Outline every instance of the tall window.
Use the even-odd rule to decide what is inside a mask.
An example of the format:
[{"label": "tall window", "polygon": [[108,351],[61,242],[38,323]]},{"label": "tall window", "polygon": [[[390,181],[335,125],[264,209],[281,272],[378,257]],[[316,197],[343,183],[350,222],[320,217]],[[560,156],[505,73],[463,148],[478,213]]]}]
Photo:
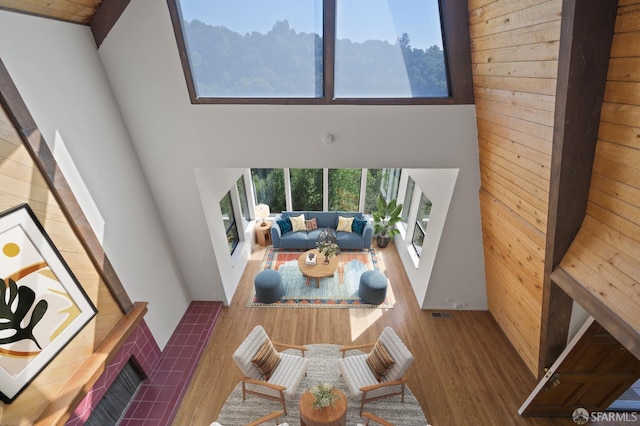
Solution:
[{"label": "tall window", "polygon": [[250,219],[248,204],[248,200],[247,195],[246,188],[243,176],[238,179],[237,184],[236,184],[240,200],[240,204],[243,221],[243,229],[249,223]]},{"label": "tall window", "polygon": [[408,219],[410,212],[411,203],[415,184],[412,178],[409,176],[407,181],[407,185],[403,205],[403,209],[401,213],[401,222],[405,229],[405,231],[408,227]]},{"label": "tall window", "polygon": [[323,208],[323,200],[322,196],[323,190],[323,169],[290,169],[291,194],[292,206],[292,210],[303,211],[321,211]]},{"label": "tall window", "polygon": [[278,213],[286,210],[284,178],[284,169],[251,169],[252,178],[255,194],[255,199],[258,204],[262,203],[269,205],[271,213]]},{"label": "tall window", "polygon": [[232,203],[231,196],[230,192],[227,193],[220,202],[220,206],[222,214],[224,227],[225,227],[227,239],[228,244],[230,253],[233,253],[239,242],[238,230],[233,209]]},{"label": "tall window", "polygon": [[377,201],[378,195],[382,195],[387,202],[397,197],[400,172],[401,169],[395,168],[385,168],[383,169],[367,169],[366,193],[365,198],[364,213],[369,214],[377,208]]},{"label": "tall window", "polygon": [[329,206],[329,210],[336,211],[359,211],[360,185],[362,173],[362,169],[328,169],[328,181],[329,197],[328,202]]},{"label": "tall window", "polygon": [[[448,57],[445,47],[464,52],[469,39],[466,27],[454,24],[467,13],[466,2],[459,0],[425,0],[421,1],[391,0],[382,1],[364,0],[207,0],[172,0],[169,5],[189,89],[194,103],[236,102],[261,99],[261,103],[280,103],[289,99],[306,100],[300,103],[337,103],[344,101],[393,99],[398,103],[431,103],[429,99],[442,99],[451,97],[447,66],[463,68],[469,75],[462,78],[460,88],[465,87],[465,78],[470,78],[470,58]],[[450,38],[451,47],[444,41],[442,22],[450,32],[462,33]],[[463,95],[465,104],[472,100],[472,92],[466,88]],[[440,4],[451,9],[450,13],[441,12]],[[325,37],[325,30],[336,37]]]},{"label": "tall window", "polygon": [[421,254],[422,248],[429,220],[429,217],[432,205],[431,201],[423,193],[420,200],[412,241],[413,246],[419,257]]}]

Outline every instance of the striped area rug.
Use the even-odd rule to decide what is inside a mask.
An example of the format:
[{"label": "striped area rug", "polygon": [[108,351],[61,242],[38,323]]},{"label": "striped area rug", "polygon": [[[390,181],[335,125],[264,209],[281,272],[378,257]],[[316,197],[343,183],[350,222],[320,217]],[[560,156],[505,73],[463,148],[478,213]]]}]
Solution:
[{"label": "striped area rug", "polygon": [[[349,396],[349,391],[340,375],[338,360],[341,355],[339,351],[339,345],[323,344],[306,345],[308,349],[305,356],[310,360],[307,375],[302,381],[293,400],[287,402],[287,416],[280,417],[279,421],[294,425],[300,424],[298,404],[302,394],[308,389],[319,382],[333,384],[348,397],[347,414],[347,425],[354,426],[359,423],[364,424],[366,420],[359,416],[359,402],[352,400]],[[226,401],[217,420],[223,426],[244,425],[251,421],[277,410],[282,409],[280,403],[253,395],[248,395],[243,403],[241,385],[238,384]],[[372,413],[396,425],[409,426],[427,426],[428,422],[422,408],[409,388],[407,386],[403,404],[400,395],[371,402],[365,405],[364,411]],[[360,353],[356,351],[350,351],[348,354]],[[299,351],[295,352],[287,351],[299,355]]]},{"label": "striped area rug", "polygon": [[320,279],[319,289],[314,285],[307,285],[306,280],[298,268],[298,258],[305,250],[285,250],[270,248],[266,254],[262,269],[275,269],[282,275],[285,292],[284,297],[272,304],[262,304],[255,296],[255,288],[252,292],[247,303],[248,307],[291,307],[330,308],[379,308],[386,309],[393,308],[395,301],[391,283],[389,283],[386,300],[379,305],[366,304],[358,295],[358,291],[360,275],[366,270],[382,270],[375,249],[351,250],[343,250],[338,256],[338,268],[333,276]]}]

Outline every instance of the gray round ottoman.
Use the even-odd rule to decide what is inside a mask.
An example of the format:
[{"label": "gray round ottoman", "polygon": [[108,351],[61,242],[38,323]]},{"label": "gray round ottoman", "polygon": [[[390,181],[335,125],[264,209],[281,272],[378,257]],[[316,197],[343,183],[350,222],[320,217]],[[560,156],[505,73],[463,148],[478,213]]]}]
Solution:
[{"label": "gray round ottoman", "polygon": [[254,283],[256,294],[256,298],[262,303],[272,303],[281,299],[284,294],[284,289],[281,276],[278,271],[271,269],[267,269],[258,273],[254,279]]},{"label": "gray round ottoman", "polygon": [[366,271],[361,275],[359,285],[359,297],[365,302],[371,304],[381,304],[385,300],[387,292],[387,279],[385,275],[378,271]]}]

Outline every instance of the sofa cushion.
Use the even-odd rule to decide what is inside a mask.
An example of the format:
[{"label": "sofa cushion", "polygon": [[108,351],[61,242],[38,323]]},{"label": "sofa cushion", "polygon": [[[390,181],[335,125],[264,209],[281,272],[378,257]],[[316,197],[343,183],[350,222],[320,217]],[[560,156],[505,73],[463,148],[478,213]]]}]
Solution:
[{"label": "sofa cushion", "polygon": [[306,212],[305,215],[308,220],[316,217],[318,227],[321,228],[330,227],[336,229],[338,222],[338,216],[336,212]]},{"label": "sofa cushion", "polygon": [[[308,233],[306,232],[290,232],[280,239],[280,247],[285,248],[299,249],[300,248],[307,248]],[[316,246],[314,245],[312,248]]]},{"label": "sofa cushion", "polygon": [[276,222],[280,228],[282,234],[284,234],[292,230],[292,225],[290,220],[287,216],[287,218],[278,219]]},{"label": "sofa cushion", "polygon": [[342,231],[350,233],[352,232],[352,225],[354,218],[352,217],[346,218],[348,217],[338,216],[338,224],[336,230],[338,231]]},{"label": "sofa cushion", "polygon": [[367,220],[356,217],[354,217],[353,220],[352,227],[352,231],[360,235],[362,235],[364,228],[367,223]]},{"label": "sofa cushion", "polygon": [[306,229],[308,232],[313,230],[318,229],[317,220],[318,219],[314,217],[314,218],[307,220],[305,220]]},{"label": "sofa cushion", "polygon": [[298,216],[290,216],[289,218],[291,222],[293,230],[293,232],[303,231],[306,232],[307,228],[306,230],[305,218],[304,214],[302,214]]}]

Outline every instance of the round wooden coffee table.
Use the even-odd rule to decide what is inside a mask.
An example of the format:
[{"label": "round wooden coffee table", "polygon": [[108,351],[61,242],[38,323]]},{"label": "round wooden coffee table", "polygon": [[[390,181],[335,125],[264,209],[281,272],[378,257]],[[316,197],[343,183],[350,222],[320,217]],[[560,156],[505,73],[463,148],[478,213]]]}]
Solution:
[{"label": "round wooden coffee table", "polygon": [[[319,288],[320,278],[329,277],[334,274],[338,266],[337,256],[332,256],[328,264],[324,264],[324,255],[319,253],[318,249],[312,249],[301,254],[298,260],[298,266],[303,275],[307,278],[307,285],[309,285],[310,281],[314,279],[316,280],[316,288]],[[305,260],[308,253],[314,253],[316,257],[316,265],[306,265]]]},{"label": "round wooden coffee table", "polygon": [[346,426],[347,399],[343,392],[336,390],[340,397],[333,406],[325,407],[320,409],[312,408],[311,406],[314,400],[313,396],[308,390],[303,394],[299,402],[300,416],[300,421],[302,426]]}]

